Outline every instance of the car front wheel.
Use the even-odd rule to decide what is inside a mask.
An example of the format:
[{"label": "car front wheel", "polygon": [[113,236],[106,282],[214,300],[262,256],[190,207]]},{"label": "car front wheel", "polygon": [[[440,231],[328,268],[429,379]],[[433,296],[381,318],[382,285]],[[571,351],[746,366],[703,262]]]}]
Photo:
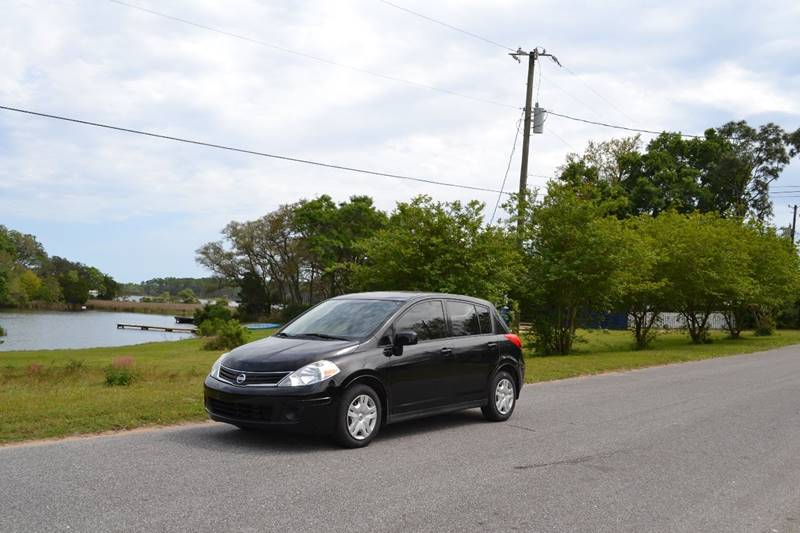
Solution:
[{"label": "car front wheel", "polygon": [[514,410],[516,401],[516,385],[512,376],[507,371],[499,371],[490,381],[488,391],[487,405],[482,408],[482,413],[487,420],[494,421],[503,421],[509,419]]},{"label": "car front wheel", "polygon": [[345,447],[354,448],[367,446],[375,437],[379,431],[381,423],[381,406],[380,399],[375,390],[366,385],[357,384],[348,388],[341,397],[338,407],[336,424],[334,435],[339,444]]}]

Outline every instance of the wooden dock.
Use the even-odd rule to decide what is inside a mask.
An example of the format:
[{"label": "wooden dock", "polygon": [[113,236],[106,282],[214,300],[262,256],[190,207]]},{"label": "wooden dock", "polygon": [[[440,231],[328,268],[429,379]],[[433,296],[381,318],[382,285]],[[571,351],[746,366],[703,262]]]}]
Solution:
[{"label": "wooden dock", "polygon": [[133,329],[143,331],[170,332],[168,333],[194,333],[197,331],[193,328],[171,327],[131,324],[121,324],[117,323],[117,329]]}]

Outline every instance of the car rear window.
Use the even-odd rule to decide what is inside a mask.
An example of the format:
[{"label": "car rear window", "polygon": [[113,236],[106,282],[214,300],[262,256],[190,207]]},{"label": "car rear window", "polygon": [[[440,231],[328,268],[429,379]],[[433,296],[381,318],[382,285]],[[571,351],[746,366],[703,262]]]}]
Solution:
[{"label": "car rear window", "polygon": [[475,305],[465,302],[453,301],[447,300],[447,308],[451,323],[452,335],[457,336],[475,335],[481,333],[478,315]]}]

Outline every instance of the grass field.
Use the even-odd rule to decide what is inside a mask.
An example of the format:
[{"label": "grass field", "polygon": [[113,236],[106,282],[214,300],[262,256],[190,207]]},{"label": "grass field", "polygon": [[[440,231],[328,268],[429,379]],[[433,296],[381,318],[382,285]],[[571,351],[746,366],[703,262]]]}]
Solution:
[{"label": "grass field", "polygon": [[526,360],[526,382],[532,383],[619,370],[626,370],[673,363],[691,361],[760,351],[792,344],[800,344],[800,330],[781,330],[768,337],[756,337],[750,332],[743,332],[740,339],[728,339],[723,332],[712,333],[713,343],[701,345],[690,345],[686,334],[677,332],[666,333],[656,338],[652,349],[640,351],[633,350],[633,337],[628,331],[611,331],[591,330],[578,333],[582,341],[576,344],[574,354],[566,356],[531,357]]},{"label": "grass field", "polygon": [[[222,352],[202,350],[202,338],[115,348],[16,352],[0,352],[0,443],[73,435],[206,419],[202,402],[202,383],[212,363]],[[755,337],[746,332],[741,340],[728,340],[718,333],[712,344],[698,346],[689,344],[686,335],[672,333],[658,337],[652,350],[633,351],[629,332],[581,332],[584,341],[576,346],[578,353],[569,356],[529,357],[526,363],[526,381],[534,382],[751,352],[792,344],[800,344],[800,331],[780,331],[771,337]],[[113,361],[127,358],[135,379],[129,386],[106,386],[105,370]],[[254,341],[269,334],[263,331],[250,334]]]},{"label": "grass field", "polygon": [[[222,352],[202,350],[203,338],[153,343],[124,347],[46,351],[0,352],[0,443],[165,424],[205,419],[202,397],[202,383],[212,364]],[[132,358],[133,383],[127,386],[106,386],[104,370],[118,358]],[[264,337],[267,332],[251,332],[251,341]]]}]

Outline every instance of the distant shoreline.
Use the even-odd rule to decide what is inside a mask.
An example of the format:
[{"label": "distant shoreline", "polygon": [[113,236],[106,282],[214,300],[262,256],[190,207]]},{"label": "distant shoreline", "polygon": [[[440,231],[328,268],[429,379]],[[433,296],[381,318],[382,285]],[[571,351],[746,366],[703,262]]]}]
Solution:
[{"label": "distant shoreline", "polygon": [[192,316],[195,310],[202,308],[202,304],[168,303],[145,302],[123,301],[99,300],[88,300],[85,307],[90,310],[96,310],[140,313],[161,314],[180,316]]}]

